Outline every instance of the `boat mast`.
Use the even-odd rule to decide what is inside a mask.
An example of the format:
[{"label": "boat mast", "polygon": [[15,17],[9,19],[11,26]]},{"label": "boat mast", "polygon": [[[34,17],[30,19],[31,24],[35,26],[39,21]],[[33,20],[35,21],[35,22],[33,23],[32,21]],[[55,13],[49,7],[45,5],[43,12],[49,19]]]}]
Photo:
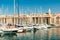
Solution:
[{"label": "boat mast", "polygon": [[36,12],[37,8],[35,8],[35,15],[37,12],[37,10]]},{"label": "boat mast", "polygon": [[[14,1],[14,15],[15,13],[15,0]],[[14,21],[13,24],[15,24],[15,20]],[[12,19],[15,19],[15,16],[14,18]]]},{"label": "boat mast", "polygon": [[15,13],[15,0],[14,1],[14,15]]},{"label": "boat mast", "polygon": [[[36,7],[35,9],[35,16],[36,14]],[[36,23],[36,16],[35,18],[35,25]]]},{"label": "boat mast", "polygon": [[18,0],[18,4],[16,5],[18,5],[17,9],[18,15],[18,26],[19,24],[19,0]]},{"label": "boat mast", "polygon": [[40,7],[41,11],[41,17],[42,15],[41,20],[41,24],[43,24],[43,18],[42,7]]}]

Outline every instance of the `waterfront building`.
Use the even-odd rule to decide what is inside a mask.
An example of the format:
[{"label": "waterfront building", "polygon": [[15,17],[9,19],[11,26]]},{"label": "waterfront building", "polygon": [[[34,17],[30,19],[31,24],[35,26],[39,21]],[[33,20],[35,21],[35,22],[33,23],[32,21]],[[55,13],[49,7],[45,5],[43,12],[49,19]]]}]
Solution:
[{"label": "waterfront building", "polygon": [[18,24],[18,18],[19,18],[19,23],[22,24],[54,24],[59,25],[60,23],[60,14],[59,13],[51,14],[51,10],[49,8],[48,13],[44,14],[36,13],[38,14],[28,14],[30,15],[20,14],[19,17],[18,17],[18,14],[5,16],[6,15],[0,15],[0,24],[8,24],[9,23],[14,24]]}]

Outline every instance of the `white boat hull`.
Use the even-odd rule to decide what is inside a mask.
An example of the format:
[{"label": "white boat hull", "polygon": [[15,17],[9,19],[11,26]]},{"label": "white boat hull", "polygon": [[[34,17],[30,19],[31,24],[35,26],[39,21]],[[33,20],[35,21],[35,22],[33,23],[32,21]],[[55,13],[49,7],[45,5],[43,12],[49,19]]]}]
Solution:
[{"label": "white boat hull", "polygon": [[23,30],[18,30],[18,34],[20,32],[23,32]]}]

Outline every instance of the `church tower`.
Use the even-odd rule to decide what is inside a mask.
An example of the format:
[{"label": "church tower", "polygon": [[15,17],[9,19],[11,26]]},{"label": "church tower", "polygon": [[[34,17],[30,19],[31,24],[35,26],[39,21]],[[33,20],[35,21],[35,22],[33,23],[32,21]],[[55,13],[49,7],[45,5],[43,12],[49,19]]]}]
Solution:
[{"label": "church tower", "polygon": [[49,7],[48,13],[50,16],[51,12],[50,8]]}]

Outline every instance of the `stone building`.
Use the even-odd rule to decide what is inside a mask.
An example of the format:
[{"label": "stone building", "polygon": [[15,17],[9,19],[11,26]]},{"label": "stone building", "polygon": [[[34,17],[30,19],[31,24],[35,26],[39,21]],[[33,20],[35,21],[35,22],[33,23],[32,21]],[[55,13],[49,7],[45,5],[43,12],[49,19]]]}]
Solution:
[{"label": "stone building", "polygon": [[18,16],[17,14],[13,15],[7,15],[9,16],[1,15],[0,16],[0,24],[9,24],[7,23],[15,24],[19,24],[17,23],[22,24],[55,24],[59,25],[60,23],[60,14],[59,13],[57,14],[51,14],[51,10],[49,9],[47,14],[39,14],[41,13],[37,14],[39,13],[35,14],[25,15],[26,14],[21,14]]}]

